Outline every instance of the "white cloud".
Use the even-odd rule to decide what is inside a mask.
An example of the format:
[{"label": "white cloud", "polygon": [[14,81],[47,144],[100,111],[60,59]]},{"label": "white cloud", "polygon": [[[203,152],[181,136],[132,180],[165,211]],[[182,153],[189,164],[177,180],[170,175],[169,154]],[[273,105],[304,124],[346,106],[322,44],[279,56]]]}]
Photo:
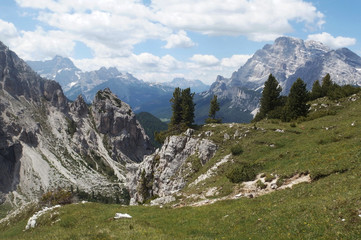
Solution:
[{"label": "white cloud", "polygon": [[16,27],[11,23],[4,21],[0,19],[0,34],[1,38],[0,41],[2,41],[9,46],[12,41],[14,39],[18,37],[18,33]]},{"label": "white cloud", "polygon": [[194,54],[190,59],[190,60],[199,65],[204,66],[214,66],[218,64],[220,60],[213,55],[208,55]]},{"label": "white cloud", "polygon": [[180,30],[177,34],[173,34],[169,36],[166,40],[167,40],[167,44],[163,47],[168,49],[171,48],[189,48],[195,46],[195,43],[188,37],[186,32],[184,30]]},{"label": "white cloud", "polygon": [[55,56],[56,55],[71,56],[75,43],[70,35],[61,31],[45,31],[39,27],[34,31],[21,31],[21,37],[18,37],[11,45],[14,51],[26,60],[40,60]]},{"label": "white cloud", "polygon": [[224,67],[236,69],[245,64],[248,59],[252,57],[252,55],[234,55],[229,58],[223,58],[221,61],[221,65]]},{"label": "white cloud", "polygon": [[152,0],[149,6],[144,5],[142,0],[36,0],[15,0],[20,7],[33,9],[37,19],[44,28],[39,27],[34,31],[18,31],[12,23],[0,22],[0,33],[7,38],[11,38],[12,48],[22,57],[29,60],[51,58],[56,54],[69,57],[74,51],[76,41],[83,43],[93,52],[93,59],[73,59],[79,68],[86,70],[95,70],[102,66],[110,67],[114,66],[124,72],[129,72],[142,79],[156,81],[168,81],[175,76],[202,80],[208,83],[215,81],[215,76],[220,75],[227,77],[241,66],[250,56],[244,55],[234,55],[227,58],[219,59],[211,54],[194,54],[188,61],[182,62],[169,55],[157,56],[157,49],[142,53],[134,54],[134,47],[139,44],[151,39],[166,41],[163,51],[173,48],[189,48],[196,45],[186,33],[190,31],[206,35],[221,35],[244,36],[254,41],[273,40],[277,37],[293,31],[292,24],[297,23],[303,25],[308,29],[318,29],[324,22],[324,15],[317,10],[313,4],[304,0],[205,0],[201,1],[187,0]]},{"label": "white cloud", "polygon": [[212,35],[243,35],[255,41],[273,40],[278,36],[291,32],[293,29],[291,23],[295,21],[304,24],[309,28],[313,27],[318,28],[324,23],[324,15],[315,8],[311,3],[300,0],[215,0],[206,1],[178,0],[170,1],[166,0],[152,0],[152,6],[156,11],[157,20],[166,26],[177,29],[183,29],[189,31],[199,32],[203,34]]},{"label": "white cloud", "polygon": [[351,46],[356,44],[356,40],[355,38],[351,38],[339,36],[335,37],[330,34],[326,32],[322,32],[324,33],[317,34],[313,34],[308,36],[308,40],[313,40],[321,42],[330,47],[336,49],[340,48],[345,47]]}]

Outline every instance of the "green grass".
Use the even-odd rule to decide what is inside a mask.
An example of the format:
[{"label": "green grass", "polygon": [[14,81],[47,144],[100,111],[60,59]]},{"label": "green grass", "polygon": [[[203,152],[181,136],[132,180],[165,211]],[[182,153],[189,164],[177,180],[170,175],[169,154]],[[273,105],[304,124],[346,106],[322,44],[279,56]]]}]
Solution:
[{"label": "green grass", "polygon": [[[361,219],[358,215],[361,207],[360,180],[360,168],[340,174],[334,174],[309,184],[300,184],[291,189],[280,191],[253,199],[246,199],[222,201],[212,205],[194,208],[186,207],[177,209],[139,206],[133,207],[122,207],[118,205],[105,205],[94,203],[67,205],[59,209],[59,213],[55,219],[49,220],[50,213],[42,218],[38,227],[33,230],[22,232],[26,224],[26,220],[21,221],[9,228],[1,229],[0,239],[356,239],[361,233]],[[129,213],[134,218],[116,220],[112,219],[116,212]],[[57,219],[61,220],[53,224]]]},{"label": "green grass", "polygon": [[[215,127],[207,125],[196,131],[195,136],[211,130],[214,134],[208,138],[216,143],[219,147],[215,156],[199,169],[189,178],[191,182],[225,156],[231,154],[232,146],[237,145],[243,150],[242,154],[230,156],[234,163],[226,163],[218,168],[216,175],[195,186],[187,186],[183,191],[183,195],[199,194],[212,187],[218,187],[219,196],[228,196],[239,184],[230,182],[226,175],[227,171],[236,163],[255,166],[258,173],[264,173],[268,180],[272,178],[271,174],[277,174],[284,179],[298,173],[309,173],[314,181],[296,185],[291,189],[281,190],[252,199],[244,198],[233,200],[220,201],[212,205],[197,207],[172,208],[168,205],[163,208],[144,206],[123,207],[119,205],[107,205],[94,203],[67,205],[57,210],[59,214],[51,216],[50,213],[41,217],[38,228],[23,232],[29,215],[18,219],[8,226],[0,226],[0,239],[359,239],[361,235],[361,162],[361,101],[352,102],[345,99],[338,103],[322,99],[322,103],[329,104],[333,114],[321,114],[313,111],[307,119],[299,120],[296,124],[285,123],[275,120],[265,120],[257,123],[256,128],[252,125],[238,124],[222,124]],[[116,212],[127,213],[134,217],[131,219],[112,220]],[[223,137],[226,132],[232,138],[228,140]],[[234,139],[233,137],[237,129],[240,135]],[[281,128],[284,132],[275,132]]]}]

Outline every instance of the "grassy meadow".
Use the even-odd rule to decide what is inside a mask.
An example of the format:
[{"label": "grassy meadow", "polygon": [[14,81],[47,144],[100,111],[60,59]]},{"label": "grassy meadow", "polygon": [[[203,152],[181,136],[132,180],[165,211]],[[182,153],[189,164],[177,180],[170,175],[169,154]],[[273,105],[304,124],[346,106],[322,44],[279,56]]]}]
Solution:
[{"label": "grassy meadow", "polygon": [[[277,120],[264,120],[255,124],[234,124],[206,125],[197,130],[194,136],[200,136],[214,141],[219,147],[215,156],[206,164],[192,174],[188,180],[192,181],[205,172],[223,157],[231,153],[231,148],[238,145],[242,152],[231,157],[233,161],[220,166],[216,175],[195,186],[187,186],[177,198],[178,202],[187,202],[186,196],[201,193],[212,187],[218,187],[218,197],[226,196],[243,184],[230,182],[226,175],[236,163],[254,165],[257,173],[276,174],[283,178],[288,178],[298,173],[310,174],[312,182],[295,185],[292,189],[279,190],[259,197],[220,201],[213,204],[197,207],[147,206],[126,206],[91,203],[67,205],[41,216],[35,229],[24,231],[28,219],[34,210],[15,220],[9,225],[0,224],[0,239],[217,239],[360,239],[361,234],[361,103],[360,95],[336,101],[331,101],[324,98],[312,102],[312,109],[308,117],[288,124]],[[118,212],[130,214],[133,218],[114,220],[114,215]],[[206,136],[206,131],[212,131],[212,136]]]}]

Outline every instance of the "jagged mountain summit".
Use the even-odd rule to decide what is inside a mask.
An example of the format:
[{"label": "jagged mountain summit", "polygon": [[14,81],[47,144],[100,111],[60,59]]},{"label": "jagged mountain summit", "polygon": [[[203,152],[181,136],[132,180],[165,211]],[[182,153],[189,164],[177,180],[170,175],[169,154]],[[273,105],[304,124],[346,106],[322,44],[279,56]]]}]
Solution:
[{"label": "jagged mountain summit", "polygon": [[[230,119],[236,122],[249,121],[252,119],[251,113],[255,113],[263,86],[269,75],[273,74],[281,85],[283,90],[283,94],[288,94],[290,88],[297,78],[301,78],[307,85],[310,90],[314,81],[321,80],[328,72],[333,81],[340,85],[348,84],[361,86],[361,58],[356,54],[346,48],[334,50],[319,42],[313,41],[306,41],[290,37],[279,37],[272,45],[268,44],[258,51],[242,66],[228,78],[219,75],[216,80],[207,92],[201,94],[204,102],[209,101],[210,97],[216,93],[222,105],[219,115],[227,123]],[[238,115],[237,119],[234,119],[234,114]]]},{"label": "jagged mountain summit", "polygon": [[107,195],[119,194],[124,187],[126,163],[143,161],[143,156],[153,152],[153,148],[143,129],[136,119],[135,115],[129,105],[119,99],[108,89],[98,92],[89,108],[81,95],[73,102],[69,102],[65,96],[59,84],[55,81],[43,79],[37,74],[21,59],[0,42],[0,173],[0,202],[6,199],[14,204],[18,204],[39,198],[44,193],[59,187],[63,188],[76,187],[83,191],[99,193]]},{"label": "jagged mountain summit", "polygon": [[361,58],[356,54],[346,48],[334,50],[319,42],[313,41],[306,41],[290,37],[279,37],[272,45],[268,44],[258,51],[242,66],[228,78],[217,79],[216,83],[212,85],[210,92],[217,92],[221,88],[231,89],[235,87],[243,87],[254,90],[262,88],[270,73],[273,74],[280,83],[284,93],[288,92],[291,86],[296,79],[301,78],[311,89],[313,81],[320,80],[329,72],[333,81],[340,85],[348,84],[355,85],[361,85]]},{"label": "jagged mountain summit", "polygon": [[52,59],[44,62],[38,61],[27,61],[27,64],[42,77],[45,78],[57,81],[62,87],[66,91],[70,89],[80,78],[81,70],[77,68],[69,58],[64,58],[60,56],[56,56]]},{"label": "jagged mountain summit", "polygon": [[103,67],[95,71],[84,72],[75,67],[73,63],[70,59],[57,56],[54,59],[46,61],[29,61],[28,64],[38,73],[43,77],[58,81],[64,90],[64,94],[71,100],[75,100],[78,95],[82,94],[86,102],[90,103],[98,91],[106,88],[110,88],[112,92],[118,96],[121,100],[126,102],[131,106],[134,111],[138,112],[145,111],[154,113],[154,109],[164,108],[171,98],[174,87],[170,86],[145,82],[136,78],[128,73],[121,73],[115,67],[107,68]]}]

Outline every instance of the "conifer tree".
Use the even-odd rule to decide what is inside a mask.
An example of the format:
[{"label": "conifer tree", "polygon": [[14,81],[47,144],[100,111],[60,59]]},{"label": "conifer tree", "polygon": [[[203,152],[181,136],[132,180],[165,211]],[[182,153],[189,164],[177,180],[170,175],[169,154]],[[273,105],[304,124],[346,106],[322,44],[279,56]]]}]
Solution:
[{"label": "conifer tree", "polygon": [[207,120],[206,118],[206,123],[220,123],[221,121],[221,119],[216,119],[216,112],[220,110],[220,107],[218,101],[217,95],[214,95],[210,103],[209,116],[208,114],[209,118]]},{"label": "conifer tree", "polygon": [[191,93],[191,89],[189,88],[182,90],[181,97],[181,107],[182,111],[181,116],[181,122],[187,127],[191,127],[194,121],[194,117],[195,105],[193,101],[194,93]]},{"label": "conifer tree", "polygon": [[182,92],[180,88],[178,87],[174,90],[172,99],[170,99],[170,101],[172,104],[172,116],[170,121],[170,125],[173,126],[180,124],[180,123],[182,120]]},{"label": "conifer tree", "polygon": [[290,91],[285,108],[285,112],[284,119],[285,121],[289,121],[293,119],[295,119],[302,116],[307,116],[309,105],[307,105],[308,97],[308,93],[306,88],[306,84],[304,83],[302,79],[298,78],[293,84],[290,90]]},{"label": "conifer tree", "polygon": [[314,100],[318,98],[324,97],[323,92],[323,90],[320,84],[319,80],[317,80],[313,83],[312,90],[310,96],[311,100]]},{"label": "conifer tree", "polygon": [[331,90],[332,92],[333,83],[329,74],[327,73],[323,79],[322,80],[322,88],[323,96],[329,96],[330,92]]},{"label": "conifer tree", "polygon": [[265,82],[264,87],[262,94],[262,96],[260,102],[260,109],[258,114],[256,115],[255,120],[258,121],[266,117],[269,112],[273,110],[281,104],[281,99],[280,94],[282,90],[282,89],[275,77],[271,74],[270,74],[267,81]]}]

